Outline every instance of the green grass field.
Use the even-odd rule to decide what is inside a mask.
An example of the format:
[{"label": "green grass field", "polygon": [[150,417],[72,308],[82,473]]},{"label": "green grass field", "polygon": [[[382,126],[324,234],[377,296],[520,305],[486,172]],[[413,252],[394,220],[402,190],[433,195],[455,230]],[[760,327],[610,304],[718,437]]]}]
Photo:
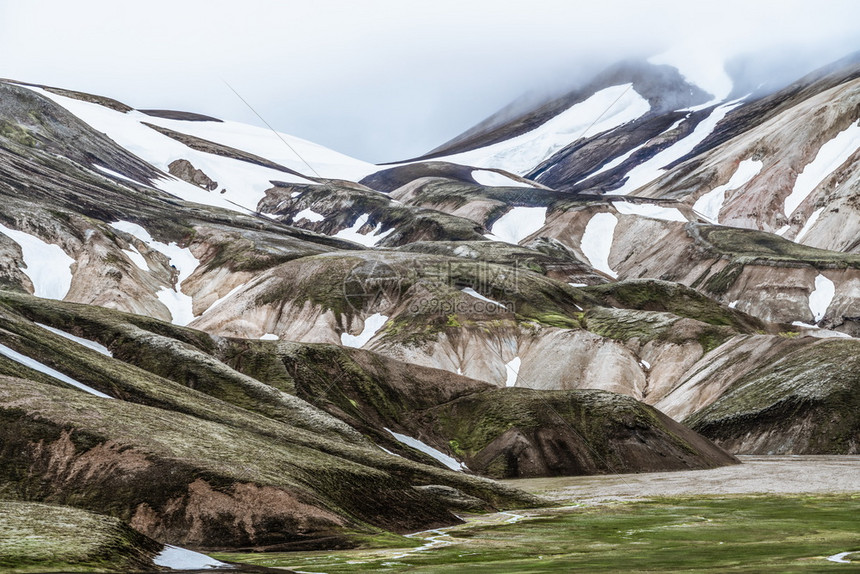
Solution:
[{"label": "green grass field", "polygon": [[[446,531],[443,540],[451,544],[418,551],[414,548],[374,550],[271,554],[212,554],[219,559],[265,566],[289,567],[304,571],[328,573],[366,571],[391,572],[619,572],[829,572],[860,571],[860,494],[823,496],[737,496],[658,499],[577,507],[562,507],[524,513],[530,517],[511,525],[501,518],[482,517]],[[828,555],[857,550],[855,564],[839,564],[825,560]]]}]

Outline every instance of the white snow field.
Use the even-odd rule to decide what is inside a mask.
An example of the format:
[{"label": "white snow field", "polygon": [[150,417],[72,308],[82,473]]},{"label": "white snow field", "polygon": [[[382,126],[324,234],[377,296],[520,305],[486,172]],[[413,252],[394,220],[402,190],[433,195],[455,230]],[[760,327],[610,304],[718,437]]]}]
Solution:
[{"label": "white snow field", "polygon": [[155,565],[176,570],[192,570],[222,568],[228,568],[231,566],[214,559],[204,554],[171,545],[165,545],[164,549],[153,559]]},{"label": "white snow field", "polygon": [[375,313],[364,320],[364,326],[362,331],[359,335],[355,336],[345,332],[341,334],[341,342],[343,346],[358,348],[362,348],[384,325],[387,321],[389,317],[379,313]]},{"label": "white snow field", "polygon": [[633,203],[625,201],[618,201],[613,203],[613,205],[618,213],[624,215],[632,215],[668,221],[682,222],[686,223],[689,220],[676,208],[666,207],[654,204],[640,203]]},{"label": "white snow field", "polygon": [[581,241],[581,251],[589,261],[592,267],[608,275],[613,278],[617,278],[617,273],[609,267],[608,258],[611,250],[614,233],[618,220],[616,216],[610,213],[603,212],[595,214],[586,225]]},{"label": "white snow field", "polygon": [[764,163],[758,160],[747,159],[740,162],[736,170],[727,183],[717,187],[699,197],[693,205],[693,210],[711,223],[719,223],[719,214],[724,204],[726,192],[737,189],[745,185],[760,173]]},{"label": "white snow field", "polygon": [[823,180],[847,160],[860,146],[860,122],[853,124],[841,132],[820,147],[813,161],[806,165],[802,172],[798,175],[791,193],[784,201],[784,212],[789,218],[799,206],[814,190]]},{"label": "white snow field", "polygon": [[[39,88],[25,86],[60,105],[96,130],[104,133],[121,146],[167,174],[169,164],[178,159],[185,159],[219,184],[217,189],[211,192],[170,176],[151,182],[156,188],[185,200],[243,212],[254,211],[274,180],[296,183],[314,183],[309,180],[284,171],[260,166],[243,161],[195,150],[147,126],[144,122],[205,139],[257,155],[306,175],[357,180],[380,169],[375,165],[352,158],[305,140],[284,134],[277,134],[267,129],[234,122],[194,121],[172,120],[150,116],[137,111],[123,113],[100,105],[58,95]],[[128,180],[125,176],[101,169],[106,173]],[[150,182],[137,182],[146,185]]]},{"label": "white snow field", "polygon": [[466,466],[452,457],[424,443],[419,440],[393,431],[387,428],[384,429],[400,442],[427,454],[452,470],[459,471],[468,470]]},{"label": "white snow field", "polygon": [[50,299],[62,300],[68,292],[72,281],[72,273],[70,267],[76,261],[63,251],[60,246],[47,243],[33,235],[0,225],[0,232],[10,238],[21,247],[25,268],[20,269],[32,282],[35,296]]},{"label": "white snow field", "polygon": [[634,167],[628,172],[626,181],[620,188],[607,192],[606,195],[626,195],[658,178],[665,172],[664,167],[684,156],[691,151],[709,135],[720,121],[733,109],[741,104],[741,100],[735,100],[715,108],[708,117],[699,122],[691,133],[646,161]]},{"label": "white snow field", "polygon": [[491,233],[484,236],[490,239],[510,243],[515,245],[544,226],[546,219],[547,207],[514,207],[495,222],[491,229]]},{"label": "white snow field", "polygon": [[60,336],[94,350],[106,356],[113,357],[112,352],[106,347],[100,343],[71,334],[59,329],[37,322],[36,324],[40,327]]},{"label": "white snow field", "polygon": [[809,307],[813,314],[815,323],[817,323],[825,316],[827,309],[835,296],[835,285],[831,280],[819,273],[815,279],[814,288],[810,294],[808,300]]},{"label": "white snow field", "polygon": [[192,307],[192,298],[181,291],[182,284],[194,271],[199,266],[199,262],[188,248],[181,248],[175,243],[167,244],[154,240],[146,229],[139,225],[128,221],[119,221],[109,224],[115,229],[128,233],[141,241],[149,247],[165,255],[178,272],[176,288],[162,287],[155,295],[161,303],[167,307],[171,315],[171,323],[183,326],[191,322],[194,318]]},{"label": "white snow field", "polygon": [[27,356],[17,352],[7,346],[0,344],[0,353],[10,359],[23,365],[50,376],[60,381],[68,384],[95,396],[102,398],[112,399],[113,397],[96,390],[86,385]]},{"label": "white snow field", "polygon": [[365,225],[370,217],[370,213],[364,213],[357,218],[352,226],[341,230],[334,234],[333,237],[348,240],[369,247],[373,247],[380,241],[389,235],[394,231],[393,227],[383,232],[380,232],[382,224],[378,223],[372,231],[366,234],[359,233],[359,229]]},{"label": "white snow field", "polygon": [[516,356],[509,362],[505,364],[506,374],[506,378],[505,387],[512,387],[516,385],[521,364],[521,360],[519,356]]},{"label": "white snow field", "polygon": [[325,216],[316,212],[311,208],[307,208],[300,211],[293,217],[293,221],[297,223],[304,219],[314,223],[323,221],[325,220]]},{"label": "white snow field", "polygon": [[525,187],[530,188],[535,187],[527,183],[513,179],[497,172],[485,170],[473,170],[471,173],[472,178],[480,185],[495,187]]},{"label": "white snow field", "polygon": [[[356,181],[381,169],[374,164],[357,159],[301,138],[262,127],[231,121],[213,122],[185,121],[146,116],[150,118],[149,123],[225,145],[262,157],[305,175]],[[285,176],[290,177],[286,172],[278,171]]]},{"label": "white snow field", "polygon": [[519,136],[481,148],[437,159],[467,165],[486,168],[500,168],[519,175],[524,175],[567,145],[579,139],[592,136],[617,127],[634,120],[650,111],[650,104],[632,88],[632,84],[624,84],[600,90],[584,101],[572,106],[535,129]]}]

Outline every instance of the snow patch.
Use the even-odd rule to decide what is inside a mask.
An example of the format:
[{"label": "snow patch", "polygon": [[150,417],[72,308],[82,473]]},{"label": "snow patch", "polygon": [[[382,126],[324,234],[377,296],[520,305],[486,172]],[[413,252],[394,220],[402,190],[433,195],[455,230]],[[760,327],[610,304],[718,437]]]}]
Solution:
[{"label": "snow patch", "polygon": [[647,145],[647,141],[634,148],[622,155],[604,164],[596,171],[583,178],[576,183],[580,183],[612,169],[622,164],[634,154]]},{"label": "snow patch", "polygon": [[226,294],[215,301],[203,312],[203,316],[204,315],[221,304],[227,299],[245,287],[247,283],[242,284],[238,285],[232,289]]},{"label": "snow patch", "polygon": [[220,568],[230,568],[230,565],[214,559],[204,554],[171,545],[165,545],[164,549],[153,559],[155,565],[176,570],[190,570]]},{"label": "snow patch", "polygon": [[395,228],[391,228],[384,232],[380,232],[382,224],[378,223],[374,229],[369,234],[362,234],[358,231],[369,221],[370,213],[364,213],[357,218],[352,227],[340,230],[333,237],[344,239],[369,247],[373,247],[380,241],[392,233]]},{"label": "snow patch", "polygon": [[740,105],[740,99],[715,108],[709,116],[698,123],[692,133],[657,154],[648,160],[636,166],[629,171],[625,183],[619,188],[605,193],[609,195],[625,195],[653,181],[665,173],[664,167],[686,155],[690,152],[710,134],[716,126],[731,110]]},{"label": "snow patch", "polygon": [[838,134],[834,138],[822,145],[813,161],[805,166],[802,172],[798,175],[791,193],[784,201],[784,212],[789,218],[799,206],[814,190],[824,179],[846,161],[860,146],[860,121],[850,126]]},{"label": "snow patch", "polygon": [[799,243],[802,240],[815,224],[824,210],[823,206],[822,208],[815,209],[810,215],[803,227],[795,238],[794,241]]},{"label": "snow patch", "polygon": [[854,561],[844,559],[848,556],[852,554],[858,553],[858,551],[850,551],[848,552],[844,552],[832,555],[827,557],[828,561],[839,563],[851,563]]},{"label": "snow patch", "polygon": [[153,249],[168,257],[170,264],[177,269],[178,275],[176,288],[170,289],[163,287],[155,294],[159,301],[167,307],[171,315],[171,323],[178,325],[186,325],[194,319],[192,307],[192,298],[181,291],[182,284],[194,271],[199,265],[199,261],[188,248],[181,248],[175,243],[167,244],[154,240],[147,230],[138,224],[126,221],[119,221],[109,224],[114,228],[132,235]]},{"label": "snow patch", "polygon": [[93,164],[93,168],[94,167],[102,173],[118,179],[139,185],[143,185],[147,187],[151,187],[148,183],[140,182],[126,176],[122,174],[109,169],[103,166],[97,164]]},{"label": "snow patch", "polygon": [[547,207],[514,207],[495,222],[491,229],[491,233],[484,236],[490,239],[510,243],[515,245],[527,237],[541,229],[545,225]]},{"label": "snow patch", "polygon": [[505,364],[506,374],[506,378],[505,387],[512,387],[516,385],[521,364],[521,360],[519,356],[517,356],[509,362]]},{"label": "snow patch", "polygon": [[292,220],[297,223],[303,219],[306,219],[314,223],[323,221],[325,220],[325,216],[314,211],[310,208],[307,208],[297,213]]},{"label": "snow patch", "polygon": [[580,139],[613,129],[638,118],[650,111],[650,104],[632,88],[632,84],[624,84],[600,90],[584,101],[572,106],[535,129],[519,136],[485,147],[437,159],[484,168],[500,168],[523,176],[567,145]]},{"label": "snow patch", "polygon": [[610,213],[602,212],[594,215],[589,221],[585,228],[581,241],[581,250],[594,269],[601,271],[613,278],[617,278],[617,273],[610,268],[608,261],[612,245],[615,228],[618,222],[617,217]]},{"label": "snow patch", "polygon": [[527,183],[519,180],[513,179],[507,176],[497,172],[485,170],[473,170],[471,173],[472,178],[480,185],[494,187],[535,187]]},{"label": "snow patch", "polygon": [[358,348],[362,348],[382,327],[387,321],[389,317],[379,313],[375,313],[364,320],[364,326],[362,331],[357,337],[345,332],[341,334],[341,342],[343,346]]},{"label": "snow patch", "polygon": [[736,170],[727,183],[717,187],[699,197],[693,206],[693,210],[699,214],[705,219],[712,223],[719,223],[719,214],[725,202],[725,195],[727,191],[733,190],[741,187],[750,181],[759,174],[763,166],[763,161],[748,159],[740,162]]},{"label": "snow patch", "polygon": [[815,280],[814,289],[809,295],[808,304],[814,316],[814,322],[817,323],[823,319],[829,306],[833,299],[835,294],[835,286],[833,282],[819,273]]},{"label": "snow patch", "polygon": [[739,300],[734,300],[728,304],[728,307],[735,310],[739,302]]},{"label": "snow patch", "polygon": [[106,347],[100,343],[76,336],[56,328],[37,322],[36,325],[53,333],[87,347],[109,357],[113,357],[112,352]]},{"label": "snow patch", "polygon": [[402,458],[401,456],[385,448],[380,445],[375,445],[379,448],[386,453],[390,455],[395,456]]},{"label": "snow patch", "polygon": [[390,433],[396,440],[428,455],[435,459],[452,470],[459,471],[468,470],[465,464],[458,461],[452,457],[424,443],[419,440],[393,431],[384,427],[386,431]]},{"label": "snow patch", "polygon": [[122,249],[123,252],[135,266],[144,271],[148,271],[149,269],[147,262],[143,256],[134,246],[130,246],[130,250]]},{"label": "snow patch", "polygon": [[10,238],[21,247],[25,267],[21,269],[33,284],[35,296],[50,299],[62,300],[68,294],[72,279],[71,265],[76,261],[69,256],[57,245],[47,243],[35,236],[24,232],[11,229],[0,224],[0,232]]},{"label": "snow patch", "polygon": [[10,348],[0,344],[0,353],[10,359],[23,365],[50,376],[56,379],[73,386],[88,393],[98,397],[112,399],[113,397],[96,390],[86,385],[27,356],[17,352]]},{"label": "snow patch", "polygon": [[193,312],[192,307],[193,301],[191,297],[175,290],[162,286],[156,294],[156,298],[167,308],[171,316],[171,322],[176,325],[184,326],[189,324],[195,318]]},{"label": "snow patch", "polygon": [[641,203],[630,203],[626,201],[619,201],[612,204],[617,212],[624,215],[633,215],[668,221],[682,222],[687,223],[687,218],[676,208],[669,208],[653,204]]},{"label": "snow patch", "polygon": [[476,250],[464,245],[460,245],[453,250],[453,254],[458,257],[477,258],[479,254]]},{"label": "snow patch", "polygon": [[263,335],[258,339],[261,340],[270,341],[279,340],[279,336],[277,334],[271,333],[267,333]]},{"label": "snow patch", "polygon": [[502,308],[506,308],[506,306],[499,302],[486,297],[471,288],[467,287],[460,290],[464,293],[480,300],[486,302],[490,303]]}]

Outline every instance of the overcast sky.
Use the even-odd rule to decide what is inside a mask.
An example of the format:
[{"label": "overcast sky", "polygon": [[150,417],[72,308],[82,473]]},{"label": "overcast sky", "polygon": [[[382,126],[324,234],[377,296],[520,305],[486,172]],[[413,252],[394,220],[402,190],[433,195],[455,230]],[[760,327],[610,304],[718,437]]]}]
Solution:
[{"label": "overcast sky", "polygon": [[622,57],[656,57],[666,52],[700,65],[689,69],[713,76],[724,60],[743,53],[760,52],[784,74],[786,59],[799,73],[860,49],[860,0],[717,0],[707,3],[689,0],[598,0],[587,2],[566,0],[486,1],[452,0],[329,0],[273,2],[253,1],[39,1],[0,0],[0,76],[108,95],[138,108],[170,108],[201,112],[227,119],[260,123],[223,82],[228,82],[275,128],[373,162],[390,161],[418,155],[446,141],[529,90],[558,89]]}]

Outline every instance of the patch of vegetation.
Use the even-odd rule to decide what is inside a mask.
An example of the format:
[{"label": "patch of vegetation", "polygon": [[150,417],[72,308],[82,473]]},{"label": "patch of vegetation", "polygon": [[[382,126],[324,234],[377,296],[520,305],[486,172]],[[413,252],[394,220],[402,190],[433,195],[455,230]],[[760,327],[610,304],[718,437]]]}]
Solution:
[{"label": "patch of vegetation", "polygon": [[743,272],[744,268],[744,264],[738,261],[733,261],[724,268],[715,274],[709,277],[705,280],[704,287],[705,290],[715,295],[721,295],[726,293],[734,284]]},{"label": "patch of vegetation", "polygon": [[160,552],[163,545],[139,533],[117,519],[73,508],[28,502],[0,500],[0,570],[11,573],[147,571],[153,569],[152,558]]},{"label": "patch of vegetation", "polygon": [[[724,306],[693,289],[677,283],[651,279],[637,279],[583,288],[586,293],[600,300],[603,304],[630,309],[665,312],[699,321],[716,326],[728,326],[741,332],[751,332],[764,326],[760,320]],[[713,292],[710,280],[707,289]],[[739,265],[737,274],[744,268]],[[735,280],[731,279],[725,289]],[[727,275],[736,275],[733,270]],[[726,273],[730,266],[720,273]],[[711,280],[716,278],[721,274],[716,274]]]},{"label": "patch of vegetation", "polygon": [[584,314],[583,322],[586,329],[601,336],[617,340],[625,341],[636,338],[643,343],[662,337],[667,337],[671,327],[681,318],[672,314],[650,311],[640,311],[602,307],[594,307]]},{"label": "patch of vegetation", "polygon": [[852,568],[848,565],[827,563],[825,556],[859,549],[855,517],[860,513],[860,496],[853,494],[827,496],[759,496],[664,498],[634,502],[547,510],[512,525],[502,520],[491,524],[474,523],[446,530],[451,544],[419,552],[404,550],[331,552],[255,555],[218,554],[217,558],[273,567],[287,567],[304,571],[347,572],[377,571],[396,572],[701,572],[813,572]]},{"label": "patch of vegetation", "polygon": [[773,234],[755,230],[700,224],[689,224],[688,228],[697,243],[724,256],[746,259],[748,264],[787,264],[801,266],[811,266],[822,269],[833,268],[860,268],[860,255],[826,250],[807,246],[793,242]]},{"label": "patch of vegetation", "polygon": [[31,147],[36,147],[37,141],[27,129],[19,125],[13,124],[4,119],[0,119],[0,137],[8,139],[20,145]]}]

